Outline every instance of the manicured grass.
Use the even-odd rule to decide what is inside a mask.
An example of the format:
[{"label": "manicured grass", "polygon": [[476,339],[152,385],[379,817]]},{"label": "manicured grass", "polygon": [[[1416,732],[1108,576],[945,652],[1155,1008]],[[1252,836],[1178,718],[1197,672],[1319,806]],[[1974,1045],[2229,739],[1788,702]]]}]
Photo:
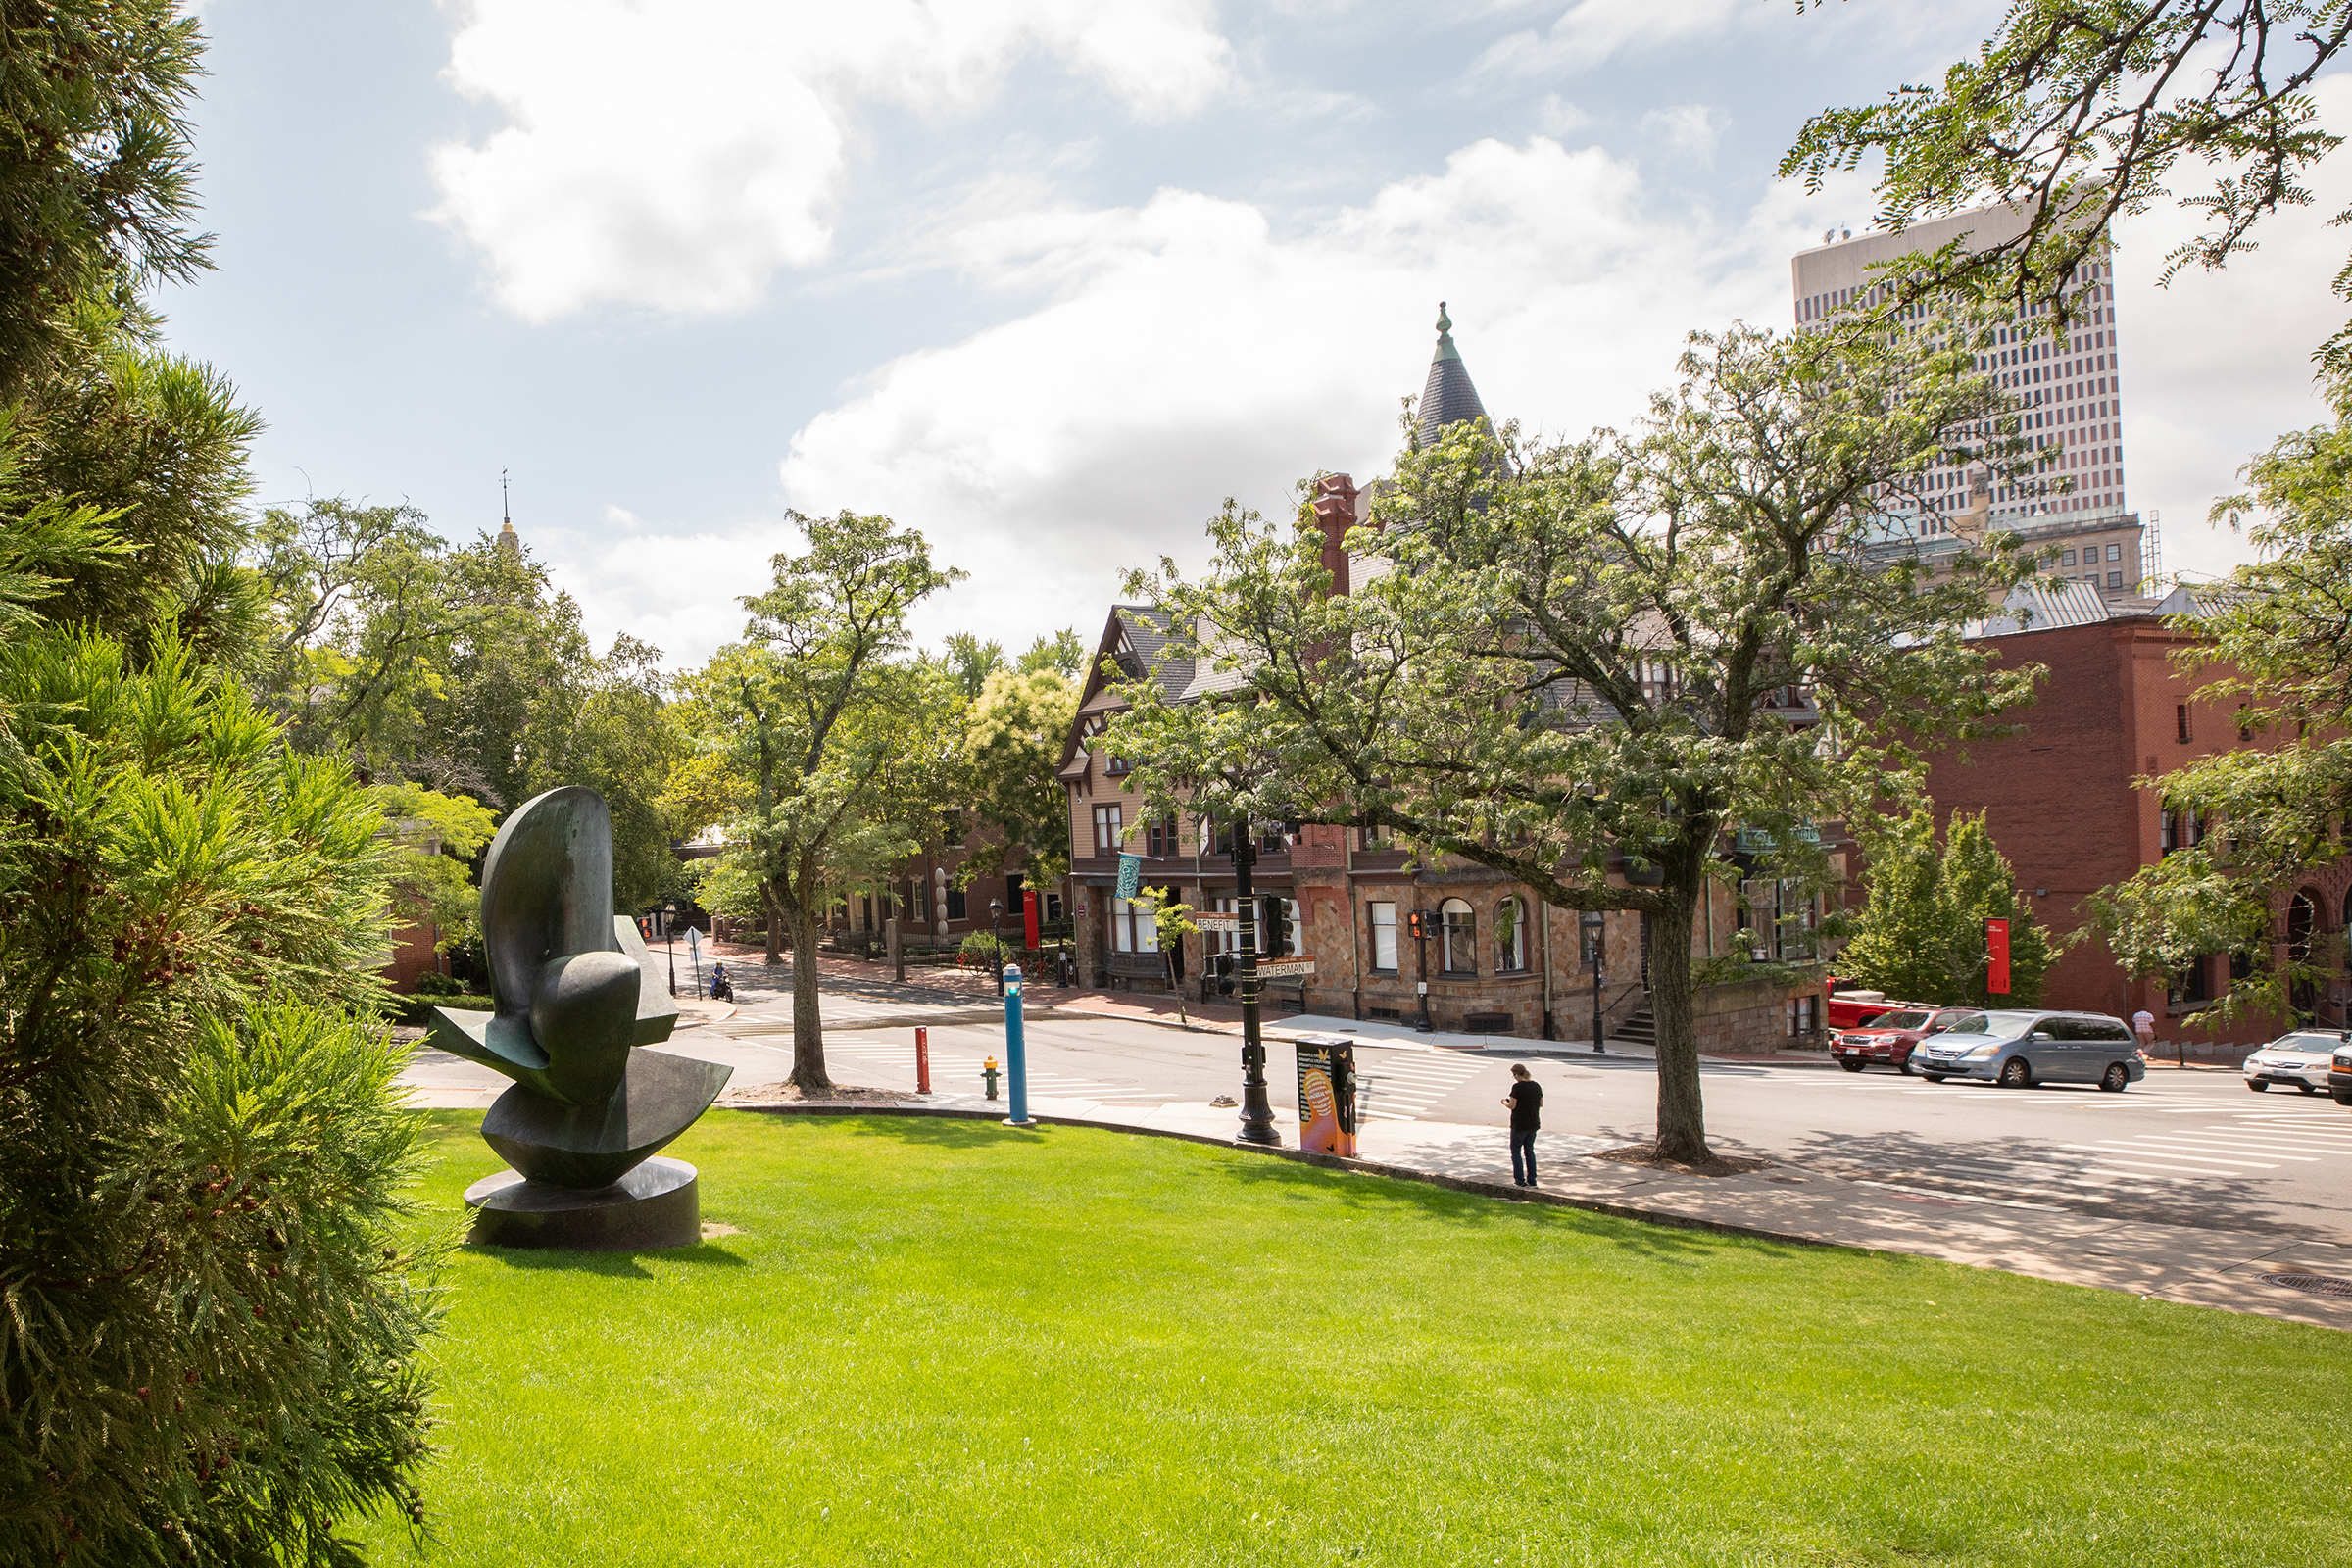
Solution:
[{"label": "manicured grass", "polygon": [[[774,1117],[713,1111],[672,1151],[703,1169],[705,1217],[742,1230],[690,1251],[620,1256],[467,1252],[457,1262],[442,1359],[445,1453],[426,1483],[439,1540],[429,1559],[453,1565],[1048,1564],[2311,1564],[2352,1561],[2352,1340],[2340,1334],[1920,1260],[1765,1244],[1480,1199],[1172,1141],[926,1119]],[[447,1134],[429,1197],[449,1213],[466,1183],[500,1166],[463,1113],[438,1114]],[[410,1559],[390,1522],[373,1528],[379,1564]]]}]

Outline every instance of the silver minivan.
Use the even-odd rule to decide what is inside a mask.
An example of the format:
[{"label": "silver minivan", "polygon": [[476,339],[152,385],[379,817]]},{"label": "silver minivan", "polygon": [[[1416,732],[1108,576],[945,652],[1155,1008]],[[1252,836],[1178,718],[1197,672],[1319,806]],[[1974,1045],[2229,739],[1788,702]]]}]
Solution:
[{"label": "silver minivan", "polygon": [[2145,1079],[2146,1066],[2132,1030],[2120,1018],[2092,1013],[1991,1009],[1956,1018],[1942,1033],[1919,1044],[1911,1064],[1931,1083],[1958,1077],[2021,1089],[2042,1083],[2094,1083],[2107,1092],[2121,1092],[2131,1083]]}]

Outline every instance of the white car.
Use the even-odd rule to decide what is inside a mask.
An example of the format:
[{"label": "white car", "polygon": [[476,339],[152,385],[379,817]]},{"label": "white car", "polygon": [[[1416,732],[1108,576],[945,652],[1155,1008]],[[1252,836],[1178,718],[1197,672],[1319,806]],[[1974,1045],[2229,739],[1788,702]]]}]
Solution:
[{"label": "white car", "polygon": [[2331,1055],[2343,1048],[2343,1037],[2335,1031],[2301,1030],[2281,1037],[2245,1057],[2242,1069],[2249,1090],[2262,1093],[2274,1084],[2293,1087],[2308,1095],[2328,1091]]}]

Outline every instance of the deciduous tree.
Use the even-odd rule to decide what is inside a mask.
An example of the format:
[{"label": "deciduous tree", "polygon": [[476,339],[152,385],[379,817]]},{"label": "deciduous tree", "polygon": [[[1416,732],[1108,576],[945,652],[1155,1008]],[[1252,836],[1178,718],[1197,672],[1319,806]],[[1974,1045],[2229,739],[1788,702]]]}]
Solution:
[{"label": "deciduous tree", "polygon": [[[1973,369],[1969,342],[1928,333],[1873,343],[1740,329],[1692,338],[1676,390],[1657,396],[1635,435],[1538,445],[1478,421],[1402,455],[1374,514],[1386,532],[1354,531],[1349,547],[1393,564],[1334,597],[1311,515],[1285,531],[1232,506],[1210,525],[1214,564],[1198,583],[1174,571],[1129,582],[1179,629],[1170,657],[1205,659],[1232,680],[1227,695],[1172,706],[1154,680],[1127,681],[1109,738],[1156,809],[1184,803],[1250,820],[1350,820],[1506,873],[1560,907],[1642,911],[1653,922],[1650,978],[1659,1026],[1657,1149],[1670,1159],[1708,1159],[1697,1064],[1691,937],[1704,890],[1732,877],[1726,829],[1745,824],[1781,847],[1765,875],[1820,875],[1818,855],[1795,830],[1809,819],[1853,815],[1912,761],[1905,733],[1967,736],[2030,694],[2034,671],[1997,671],[1962,641],[1963,624],[2029,568],[2002,537],[1935,568],[1889,539],[1872,491],[1922,470],[1959,425],[2002,416],[2001,395]],[[1193,799],[1215,780],[1231,799]]]}]

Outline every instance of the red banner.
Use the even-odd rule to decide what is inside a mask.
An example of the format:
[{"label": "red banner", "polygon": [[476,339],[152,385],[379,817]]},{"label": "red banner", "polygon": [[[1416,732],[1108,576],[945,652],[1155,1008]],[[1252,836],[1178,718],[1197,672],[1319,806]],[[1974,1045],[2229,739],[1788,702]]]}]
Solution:
[{"label": "red banner", "polygon": [[1986,988],[1989,995],[2006,997],[2010,991],[2009,920],[1991,917],[1985,921],[1985,935],[1988,962]]},{"label": "red banner", "polygon": [[1023,893],[1024,946],[1026,950],[1035,951],[1041,947],[1040,932],[1040,904],[1037,890],[1024,888]]}]

